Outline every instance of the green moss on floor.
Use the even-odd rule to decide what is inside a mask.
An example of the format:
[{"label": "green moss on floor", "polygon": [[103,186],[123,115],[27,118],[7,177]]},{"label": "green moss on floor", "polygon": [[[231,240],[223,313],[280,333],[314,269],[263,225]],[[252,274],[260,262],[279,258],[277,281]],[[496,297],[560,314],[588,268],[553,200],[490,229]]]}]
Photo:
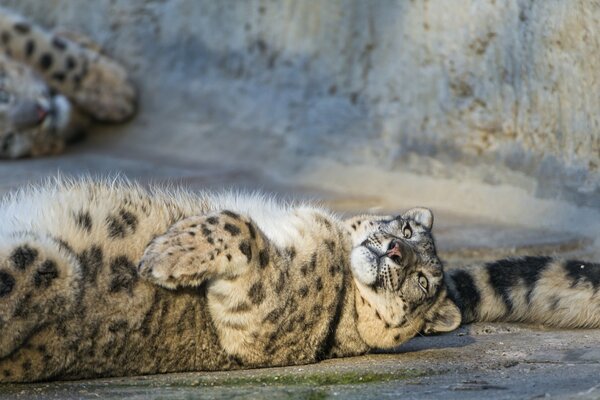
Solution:
[{"label": "green moss on floor", "polygon": [[385,373],[377,372],[345,371],[313,372],[299,373],[238,375],[230,376],[222,373],[218,376],[162,375],[126,378],[105,379],[85,381],[58,382],[31,384],[14,384],[0,385],[0,397],[11,397],[27,393],[39,396],[61,397],[69,393],[91,394],[88,396],[83,394],[80,398],[91,398],[93,393],[102,393],[105,398],[124,398],[130,396],[150,395],[172,399],[183,399],[196,393],[197,388],[213,388],[219,393],[235,393],[242,394],[267,389],[278,398],[322,400],[329,398],[336,387],[373,384],[393,382],[430,375],[432,373],[414,369],[401,369]]},{"label": "green moss on floor", "polygon": [[316,386],[349,385],[386,382],[406,379],[418,377],[426,375],[423,371],[410,369],[386,373],[335,372],[323,373],[275,375],[247,376],[227,378],[210,381],[199,380],[195,382],[191,382],[190,385],[205,386],[233,386],[252,385],[273,386],[304,385],[313,387]]}]

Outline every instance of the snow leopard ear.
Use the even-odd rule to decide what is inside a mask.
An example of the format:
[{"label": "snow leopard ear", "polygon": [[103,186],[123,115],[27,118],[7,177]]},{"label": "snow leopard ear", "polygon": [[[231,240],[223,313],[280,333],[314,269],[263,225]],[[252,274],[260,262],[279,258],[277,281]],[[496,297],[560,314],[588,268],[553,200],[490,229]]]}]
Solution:
[{"label": "snow leopard ear", "polygon": [[457,328],[461,323],[461,313],[458,307],[447,297],[445,297],[438,306],[434,306],[430,312],[426,317],[425,324],[422,331],[426,334],[449,332]]},{"label": "snow leopard ear", "polygon": [[432,211],[426,208],[420,207],[412,208],[402,215],[403,218],[409,219],[413,220],[429,230],[432,228],[433,222],[434,217]]}]

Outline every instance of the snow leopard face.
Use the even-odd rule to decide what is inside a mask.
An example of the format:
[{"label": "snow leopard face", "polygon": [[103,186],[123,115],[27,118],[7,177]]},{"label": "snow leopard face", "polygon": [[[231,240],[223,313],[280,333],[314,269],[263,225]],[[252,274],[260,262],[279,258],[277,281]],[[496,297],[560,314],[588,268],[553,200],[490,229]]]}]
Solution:
[{"label": "snow leopard face", "polygon": [[[72,123],[74,119],[71,104],[67,98],[59,94],[54,94],[44,81],[29,68],[4,56],[0,56],[0,158],[16,158],[45,153],[54,153],[62,150],[65,140],[69,140],[73,134],[74,127]],[[45,143],[44,149],[40,144]]]},{"label": "snow leopard face", "polygon": [[387,341],[379,337],[378,341],[384,343],[383,347],[396,345],[422,331],[431,332],[442,332],[454,329],[460,324],[460,313],[454,304],[447,298],[442,264],[436,253],[435,245],[431,231],[433,223],[433,215],[430,210],[423,208],[414,208],[403,214],[395,216],[358,216],[346,222],[352,235],[353,247],[350,257],[352,273],[360,295],[359,308],[364,304],[375,311],[375,319],[381,320],[385,329],[396,329],[396,333]]}]

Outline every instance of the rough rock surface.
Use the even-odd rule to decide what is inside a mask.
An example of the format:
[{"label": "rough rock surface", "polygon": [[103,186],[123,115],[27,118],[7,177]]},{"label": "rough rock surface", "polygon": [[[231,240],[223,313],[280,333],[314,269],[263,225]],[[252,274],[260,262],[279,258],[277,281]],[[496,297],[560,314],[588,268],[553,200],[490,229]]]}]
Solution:
[{"label": "rough rock surface", "polygon": [[368,2],[360,0],[315,2],[281,1],[144,0],[77,2],[70,0],[5,0],[1,1],[45,24],[85,32],[100,42],[134,71],[143,93],[142,116],[131,127],[118,130],[121,142],[129,147],[149,147],[191,158],[225,159],[293,174],[324,157],[344,164],[372,166],[375,171],[408,171],[446,179],[516,187],[532,196],[600,209],[600,82],[596,66],[600,65],[600,6],[589,0],[464,0],[390,1]]}]

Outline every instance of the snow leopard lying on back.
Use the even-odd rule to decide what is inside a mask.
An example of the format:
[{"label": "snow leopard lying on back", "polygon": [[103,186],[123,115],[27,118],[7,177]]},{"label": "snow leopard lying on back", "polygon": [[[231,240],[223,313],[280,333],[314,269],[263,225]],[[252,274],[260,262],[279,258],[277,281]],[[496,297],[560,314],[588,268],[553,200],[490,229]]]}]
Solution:
[{"label": "snow leopard lying on back", "polygon": [[81,181],[55,183],[23,190],[6,198],[0,206],[0,338],[0,383],[189,371],[218,370],[304,364],[332,357],[350,356],[397,346],[422,331],[428,333],[452,331],[461,323],[460,305],[467,319],[514,319],[547,323],[558,326],[599,326],[597,291],[600,266],[585,263],[585,269],[546,258],[504,261],[470,272],[462,269],[444,278],[431,233],[433,214],[421,207],[396,216],[364,215],[342,220],[327,211],[308,205],[285,205],[259,197],[148,190],[126,183]]},{"label": "snow leopard lying on back", "polygon": [[134,114],[136,106],[136,92],[124,68],[102,54],[97,45],[86,38],[69,32],[49,32],[0,6],[0,158],[13,158],[61,153],[66,143],[79,138],[91,119],[109,122],[123,122]]}]

